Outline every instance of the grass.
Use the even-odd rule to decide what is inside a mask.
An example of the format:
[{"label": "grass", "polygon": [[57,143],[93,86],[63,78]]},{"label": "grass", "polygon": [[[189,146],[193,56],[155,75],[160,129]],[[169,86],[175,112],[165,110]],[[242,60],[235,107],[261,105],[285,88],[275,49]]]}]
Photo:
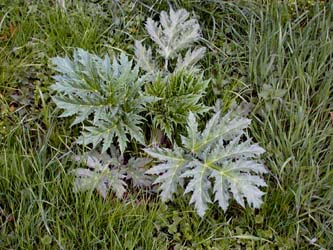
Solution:
[{"label": "grass", "polygon": [[140,192],[129,197],[124,201],[119,201],[111,196],[105,201],[95,193],[72,193],[73,177],[70,173],[75,167],[71,161],[68,153],[75,149],[73,141],[78,132],[75,128],[68,129],[71,121],[57,118],[47,88],[52,83],[49,57],[71,53],[74,47],[80,47],[99,54],[107,52],[113,54],[118,48],[133,55],[132,40],[143,38],[143,19],[167,7],[166,1],[138,1],[134,2],[124,1],[112,6],[106,0],[95,4],[84,1],[72,1],[65,12],[56,7],[52,1],[38,1],[8,0],[0,4],[0,144],[0,247],[6,249],[95,249],[330,249],[333,241],[333,129],[330,114],[333,110],[333,34],[333,4],[316,3],[312,6],[251,2],[192,1],[188,0],[174,2],[175,6],[184,7],[195,12],[199,18],[209,51],[202,63],[207,77],[212,77],[212,87],[207,102],[211,104],[221,97],[226,109],[232,102],[246,100],[254,105],[249,117],[253,120],[249,133],[267,150],[263,158],[270,172],[266,177],[268,184],[264,204],[260,210],[242,209],[234,203],[225,214],[214,205],[203,219],[199,218],[188,204],[188,197],[163,206],[156,197]]}]

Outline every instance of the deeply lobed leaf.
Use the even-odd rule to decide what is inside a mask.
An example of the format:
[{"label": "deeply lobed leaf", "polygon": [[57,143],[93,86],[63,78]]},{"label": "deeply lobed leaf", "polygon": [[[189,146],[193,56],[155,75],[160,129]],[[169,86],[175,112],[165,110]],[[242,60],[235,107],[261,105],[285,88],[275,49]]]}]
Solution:
[{"label": "deeply lobed leaf", "polygon": [[141,114],[147,104],[153,102],[158,99],[146,95],[141,91],[144,83],[139,77],[138,67],[133,67],[133,63],[123,52],[118,58],[114,58],[112,62],[108,56],[103,59],[95,55],[89,53],[81,49],[75,49],[73,61],[67,57],[63,58],[57,57],[52,60],[54,68],[60,73],[53,78],[57,81],[50,88],[57,92],[53,99],[57,106],[65,112],[60,116],[76,116],[73,125],[83,122],[87,125],[78,140],[78,143],[86,144],[92,144],[95,149],[101,143],[103,152],[108,149],[116,137],[122,153],[125,151],[129,137],[135,139],[142,144],[144,144],[144,138],[140,125],[144,119]]},{"label": "deeply lobed leaf", "polygon": [[214,195],[214,200],[224,211],[228,208],[230,199],[232,196],[240,205],[245,206],[245,200],[252,208],[259,208],[262,203],[262,197],[264,193],[258,188],[266,185],[265,181],[258,175],[266,172],[265,166],[256,159],[266,151],[256,144],[252,144],[250,138],[242,142],[241,137],[244,133],[244,129],[249,125],[250,120],[228,113],[222,117],[218,111],[208,122],[205,129],[201,132],[198,131],[198,124],[193,113],[188,114],[187,127],[188,135],[182,138],[183,145],[186,150],[172,149],[146,149],[145,151],[153,157],[158,159],[161,163],[151,169],[146,173],[159,175],[157,183],[161,184],[160,189],[163,194],[162,200],[171,199],[176,190],[177,184],[181,182],[187,183],[184,194],[192,193],[190,203],[194,203],[195,208],[200,216],[204,215],[209,203],[212,203],[211,195],[211,188]]},{"label": "deeply lobed leaf", "polygon": [[92,151],[85,155],[75,157],[75,160],[80,162],[87,166],[87,168],[81,168],[75,169],[74,174],[75,176],[74,191],[97,190],[104,199],[110,190],[115,193],[118,198],[122,198],[126,191],[127,185],[125,180],[131,180],[134,187],[149,187],[153,181],[151,176],[145,174],[145,166],[152,160],[147,158],[130,158],[127,164],[124,163],[124,159],[116,149],[112,146],[110,149],[111,154],[105,153],[99,153],[96,151]]},{"label": "deeply lobed leaf", "polygon": [[[145,27],[150,37],[158,47],[157,54],[153,55],[151,46],[147,48],[140,42],[135,40],[135,53],[137,61],[140,67],[146,72],[148,76],[154,76],[150,79],[153,79],[160,75],[164,76],[170,74],[169,69],[169,61],[173,59],[177,58],[176,67],[174,64],[171,73],[182,71],[184,70],[193,73],[198,73],[197,62],[204,56],[205,48],[203,47],[194,48],[193,50],[189,49],[192,46],[201,39],[201,34],[200,27],[197,20],[193,18],[189,18],[190,14],[184,9],[174,10],[171,7],[169,13],[162,11],[160,14],[160,19],[158,23],[151,18],[147,19]],[[158,58],[158,54],[164,59],[164,69],[160,69],[155,65],[159,65],[156,59]],[[188,49],[183,58],[182,51],[186,50]]]},{"label": "deeply lobed leaf", "polygon": [[172,199],[173,194],[176,193],[178,184],[182,186],[182,179],[178,177],[183,173],[184,167],[188,162],[183,156],[182,149],[175,146],[176,151],[172,151],[168,149],[152,148],[154,149],[145,149],[145,152],[153,157],[158,159],[164,163],[162,163],[157,165],[153,167],[146,172],[148,174],[152,174],[159,175],[157,179],[155,180],[154,184],[161,184],[159,188],[161,192],[161,198],[164,202]]}]

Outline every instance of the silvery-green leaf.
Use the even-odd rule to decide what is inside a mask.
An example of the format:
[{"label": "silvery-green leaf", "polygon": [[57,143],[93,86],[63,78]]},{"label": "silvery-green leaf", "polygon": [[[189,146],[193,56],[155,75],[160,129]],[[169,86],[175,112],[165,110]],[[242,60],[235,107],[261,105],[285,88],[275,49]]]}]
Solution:
[{"label": "silvery-green leaf", "polygon": [[188,117],[187,128],[187,137],[183,136],[182,139],[182,143],[186,148],[191,150],[192,151],[197,145],[198,139],[199,141],[198,134],[198,124],[194,115],[192,112],[190,112]]},{"label": "silvery-green leaf", "polygon": [[227,177],[222,173],[215,170],[213,170],[211,176],[215,178],[214,188],[213,188],[215,195],[215,197],[214,201],[217,201],[220,207],[225,211],[227,210],[229,203],[230,196],[229,191],[229,184],[227,180]]},{"label": "silvery-green leaf", "polygon": [[[175,186],[180,180],[184,180],[187,185],[185,188],[185,193],[192,193],[190,204],[194,203],[195,208],[200,216],[204,216],[209,204],[212,203],[210,190],[213,182],[213,191],[214,201],[218,203],[219,207],[226,211],[232,198],[236,200],[241,206],[245,207],[245,200],[252,208],[259,208],[262,203],[262,196],[265,194],[258,188],[266,186],[265,182],[258,174],[267,172],[265,166],[258,161],[258,157],[266,151],[257,144],[253,144],[249,138],[243,141],[241,136],[245,133],[244,129],[249,125],[249,120],[230,113],[230,112],[223,116],[218,111],[208,122],[205,129],[201,132],[198,129],[198,125],[193,114],[189,115],[187,129],[188,135],[182,137],[183,147],[181,151],[177,146],[173,150],[160,148],[145,150],[148,154],[162,162],[152,167],[147,173],[158,175],[155,183],[160,185],[163,195],[162,199],[169,198],[176,192]],[[182,163],[177,165],[178,162]]]},{"label": "silvery-green leaf", "polygon": [[189,49],[186,53],[184,58],[182,59],[180,55],[179,55],[176,66],[175,71],[185,70],[192,71],[196,71],[199,69],[195,68],[195,66],[196,63],[203,58],[206,49],[203,47],[199,47],[201,48],[194,49],[193,51]]},{"label": "silvery-green leaf", "polygon": [[85,164],[89,168],[79,168],[74,171],[75,178],[74,187],[74,191],[85,191],[89,190],[91,191],[96,189],[103,198],[105,198],[110,190],[115,193],[118,198],[122,198],[122,197],[126,191],[127,184],[124,180],[126,177],[121,169],[116,169],[116,167],[119,167],[119,159],[111,158],[111,156],[106,153],[99,154],[97,151],[92,151],[87,154],[80,156],[75,156],[76,160]]},{"label": "silvery-green leaf", "polygon": [[250,123],[250,120],[242,117],[236,116],[238,117],[233,117],[228,113],[222,117],[220,117],[220,113],[218,111],[208,122],[206,127],[202,133],[202,138],[201,145],[194,149],[198,152],[203,149],[208,145],[217,141],[221,139],[228,140],[244,134],[244,129],[247,128]]},{"label": "silvery-green leaf", "polygon": [[156,165],[147,171],[145,172],[148,174],[152,174],[159,175],[153,184],[160,184],[159,190],[161,191],[160,195],[163,202],[165,202],[172,199],[173,194],[177,191],[177,187],[180,183],[180,178],[179,178],[182,173],[187,162],[182,156],[182,152],[179,148],[179,152],[166,149],[153,148],[155,149],[145,149],[145,152],[149,154],[149,155],[158,159],[163,162]]},{"label": "silvery-green leaf", "polygon": [[151,186],[153,182],[153,178],[145,173],[146,171],[145,166],[152,161],[148,158],[131,158],[126,166],[126,179],[128,180],[132,180],[133,186],[136,187],[147,187]]},{"label": "silvery-green leaf", "polygon": [[174,11],[171,7],[169,13],[162,11],[160,15],[160,24],[154,21],[150,18],[147,19],[146,25],[146,29],[152,40],[157,44],[159,48],[158,52],[166,59],[174,58],[180,51],[189,47],[193,45],[193,43],[199,40],[201,36],[200,31],[200,27],[196,19],[189,19],[189,14],[186,10],[182,9]]},{"label": "silvery-green leaf", "polygon": [[147,49],[143,46],[141,42],[137,41],[135,41],[135,54],[138,65],[149,74],[154,75],[157,73],[157,70],[154,62],[152,58],[152,51],[150,47]]},{"label": "silvery-green leaf", "polygon": [[108,184],[111,188],[118,198],[122,198],[126,190],[127,185],[125,181],[123,180],[126,176],[122,174],[119,170],[110,170],[110,173],[107,178]]},{"label": "silvery-green leaf", "polygon": [[219,142],[213,150],[207,155],[207,159],[210,163],[214,163],[226,161],[232,159],[247,159],[255,157],[265,152],[265,150],[256,144],[251,144],[251,140],[247,140],[243,142],[240,142],[240,137],[237,137],[230,141],[228,145],[224,146],[224,142],[223,140]]},{"label": "silvery-green leaf", "polygon": [[244,207],[245,206],[244,199],[246,198],[247,201],[250,206],[254,208],[259,208],[262,203],[262,201],[261,197],[263,196],[264,192],[263,192],[256,186],[266,186],[266,184],[261,178],[257,176],[253,176],[245,174],[240,174],[235,180],[230,182],[230,188],[233,195],[233,196],[238,203]]},{"label": "silvery-green leaf", "polygon": [[192,192],[191,201],[190,199],[190,204],[194,203],[196,209],[199,216],[203,217],[204,214],[208,207],[208,205],[207,204],[212,202],[210,198],[209,191],[211,187],[211,183],[209,179],[208,178],[210,174],[211,170],[207,168],[203,165],[199,165],[192,169],[188,170],[184,172],[181,176],[182,177],[191,177],[191,179],[187,185],[184,194],[191,192]]},{"label": "silvery-green leaf", "polygon": [[[50,87],[56,93],[52,98],[59,109],[63,110],[61,117],[75,116],[72,126],[81,123],[85,125],[78,142],[85,145],[90,144],[95,148],[101,145],[104,152],[113,144],[114,140],[117,140],[123,154],[128,144],[129,139],[135,139],[144,144],[144,137],[139,126],[143,118],[141,115],[147,103],[152,102],[154,97],[146,96],[143,90],[143,86],[144,82],[139,78],[139,68],[123,53],[111,60],[107,54],[103,59],[82,49],[75,49],[73,54],[73,59],[57,57],[52,60],[55,70],[59,72],[54,78],[56,82]],[[127,118],[130,114],[131,118]]]}]

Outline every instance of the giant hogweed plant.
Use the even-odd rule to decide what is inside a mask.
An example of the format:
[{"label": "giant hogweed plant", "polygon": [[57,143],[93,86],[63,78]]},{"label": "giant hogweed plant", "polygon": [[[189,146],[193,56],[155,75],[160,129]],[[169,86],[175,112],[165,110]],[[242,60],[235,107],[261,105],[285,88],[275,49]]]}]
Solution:
[{"label": "giant hogweed plant", "polygon": [[[161,199],[165,202],[173,199],[180,189],[184,189],[184,194],[191,193],[191,200],[200,216],[204,215],[210,203],[216,202],[223,210],[227,210],[231,197],[244,207],[246,202],[252,207],[257,208],[261,206],[263,193],[259,188],[267,185],[260,175],[266,172],[265,166],[257,159],[264,151],[259,145],[253,144],[245,131],[250,124],[249,120],[232,111],[222,115],[218,109],[203,129],[199,129],[198,117],[210,110],[201,100],[210,81],[204,79],[197,62],[203,57],[206,48],[193,46],[201,37],[198,21],[190,18],[188,11],[170,9],[169,13],[161,12],[159,23],[148,18],[146,25],[147,32],[154,43],[152,47],[146,47],[139,41],[135,41],[135,50],[136,64],[123,53],[112,59],[106,55],[104,59],[80,49],[75,49],[73,58],[57,57],[52,59],[54,69],[59,73],[54,78],[56,82],[50,87],[55,93],[53,99],[58,108],[63,110],[62,117],[74,116],[73,125],[81,125],[81,135],[76,142],[93,148],[86,155],[76,155],[74,159],[88,167],[75,169],[75,190],[96,190],[105,198],[110,191],[121,199],[127,190],[129,182],[138,188],[159,185]],[[146,129],[156,130],[165,134],[169,140],[169,147],[162,147],[161,141],[147,143]],[[147,157],[136,158],[137,153],[130,150],[128,146],[129,142],[145,152]],[[147,165],[152,167],[148,170],[144,169]]]},{"label": "giant hogweed plant", "polygon": [[264,193],[258,188],[266,185],[263,179],[256,174],[266,172],[264,165],[255,159],[265,151],[256,144],[252,144],[251,140],[247,139],[242,141],[241,138],[245,133],[244,129],[248,127],[251,120],[237,116],[234,116],[231,112],[221,117],[220,112],[216,112],[214,116],[209,120],[204,130],[200,131],[195,117],[193,113],[189,114],[187,125],[187,136],[182,136],[182,141],[181,146],[174,145],[174,149],[160,148],[150,148],[145,150],[149,155],[159,160],[161,162],[148,170],[147,173],[158,175],[154,183],[160,184],[160,188],[162,201],[172,200],[173,194],[177,192],[177,186],[185,188],[184,194],[192,192],[190,203],[194,203],[197,211],[200,216],[204,216],[208,203],[212,203],[211,194],[213,193],[214,199],[223,210],[227,209],[229,200],[232,196],[240,205],[245,206],[245,199],[253,208],[259,208],[262,202],[261,198]]},{"label": "giant hogweed plant", "polygon": [[[161,12],[159,22],[154,21],[152,18],[148,18],[145,26],[148,33],[153,42],[153,46],[144,46],[141,41],[135,41],[135,55],[138,64],[143,71],[148,82],[145,86],[146,94],[160,98],[156,102],[148,104],[148,109],[153,125],[153,130],[162,131],[170,141],[174,141],[178,130],[185,126],[187,117],[190,111],[199,116],[205,113],[210,109],[201,101],[206,92],[209,81],[204,79],[197,62],[204,56],[205,51],[205,47],[194,46],[201,38],[200,27],[197,20],[190,17],[189,13],[183,9],[175,11],[171,8],[169,14],[164,11]],[[163,137],[159,139],[152,136],[154,141],[160,141]]]},{"label": "giant hogweed plant", "polygon": [[58,93],[52,98],[57,107],[64,110],[61,117],[76,116],[72,124],[73,125],[84,122],[82,133],[77,142],[85,145],[92,144],[94,149],[101,144],[103,153],[107,150],[116,138],[121,152],[124,153],[128,142],[128,136],[134,139],[144,145],[144,137],[140,125],[144,119],[141,114],[144,110],[148,102],[154,102],[155,98],[147,95],[141,90],[144,83],[139,77],[139,70],[137,66],[133,68],[133,63],[126,55],[122,53],[119,58],[113,58],[112,64],[108,54],[104,59],[80,49],[76,49],[72,60],[67,57],[63,58],[57,57],[52,60],[55,68],[60,74],[53,77],[57,82],[50,87]]}]

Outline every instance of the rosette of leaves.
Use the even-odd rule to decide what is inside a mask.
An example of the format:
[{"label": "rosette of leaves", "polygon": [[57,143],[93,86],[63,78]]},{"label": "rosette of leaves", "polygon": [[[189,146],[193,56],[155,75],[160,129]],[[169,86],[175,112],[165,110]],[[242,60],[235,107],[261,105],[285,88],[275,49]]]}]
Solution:
[{"label": "rosette of leaves", "polygon": [[[160,100],[148,106],[149,114],[151,115],[154,129],[161,130],[167,136],[170,141],[174,140],[175,135],[174,131],[185,125],[188,114],[192,112],[198,115],[205,113],[209,110],[202,102],[202,97],[205,95],[208,82],[204,80],[202,75],[199,71],[197,63],[204,55],[205,51],[205,47],[196,47],[192,49],[195,43],[199,41],[201,37],[200,27],[196,19],[190,18],[190,14],[186,10],[182,9],[174,11],[171,7],[169,13],[162,11],[159,17],[159,22],[154,21],[151,17],[146,20],[146,29],[150,37],[154,43],[152,47],[146,47],[139,41],[135,41],[135,53],[138,65],[145,72],[145,76],[151,83],[146,85],[146,92],[148,95],[158,97]],[[158,141],[158,139],[153,139],[153,141]]]},{"label": "rosette of leaves", "polygon": [[55,69],[59,74],[54,76],[56,83],[51,86],[52,90],[56,91],[56,95],[52,98],[58,108],[65,110],[60,117],[76,116],[72,125],[84,122],[84,127],[81,135],[77,142],[85,145],[92,144],[94,148],[102,144],[102,152],[105,152],[113,142],[116,137],[122,154],[124,152],[130,137],[136,139],[139,143],[144,144],[144,137],[140,125],[144,119],[141,114],[145,109],[146,103],[155,101],[155,98],[147,96],[142,90],[143,82],[139,77],[139,68],[133,66],[133,62],[123,53],[117,58],[115,58],[111,61],[107,54],[103,59],[97,56],[89,53],[81,49],[76,49],[72,60],[67,57],[58,57],[51,59]]},{"label": "rosette of leaves", "polygon": [[133,187],[143,188],[151,186],[153,180],[151,176],[145,174],[146,169],[145,166],[152,161],[148,158],[130,158],[126,164],[124,158],[116,148],[112,146],[110,148],[110,154],[106,153],[99,153],[95,150],[91,151],[85,155],[75,156],[75,160],[87,166],[84,168],[78,168],[74,170],[75,179],[74,186],[74,191],[90,191],[96,189],[104,199],[111,190],[118,198],[122,198],[127,189],[128,180],[132,182]]},{"label": "rosette of leaves", "polygon": [[[173,196],[177,191],[179,186],[185,189],[184,194],[192,193],[191,197],[190,204],[194,203],[195,208],[200,216],[204,215],[209,203],[218,202],[218,204],[225,212],[228,207],[230,199],[233,197],[241,206],[245,207],[245,200],[252,208],[259,208],[262,203],[262,197],[264,193],[258,188],[266,185],[265,181],[259,175],[266,172],[264,165],[257,159],[260,154],[264,153],[264,149],[257,144],[253,144],[249,138],[246,138],[245,131],[251,120],[235,115],[232,111],[223,116],[218,111],[208,122],[203,131],[199,130],[197,121],[193,113],[189,113],[187,124],[187,136],[182,137],[182,147],[175,145],[173,149],[163,148],[150,148],[145,150],[149,155],[159,160],[160,163],[154,166],[146,172],[149,174],[159,175],[153,184],[160,184],[159,188],[162,201],[172,200]],[[242,140],[243,136],[247,139]]]},{"label": "rosette of leaves", "polygon": [[160,128],[167,136],[170,141],[174,141],[175,137],[175,131],[180,130],[181,127],[185,127],[189,111],[200,116],[211,109],[203,104],[202,99],[206,92],[205,91],[208,85],[209,81],[204,79],[200,76],[195,76],[187,71],[183,71],[176,74],[172,74],[164,78],[158,77],[155,82],[146,84],[145,89],[147,95],[158,97],[158,101],[148,104],[147,107],[148,114],[152,117],[152,123],[155,128]]}]

